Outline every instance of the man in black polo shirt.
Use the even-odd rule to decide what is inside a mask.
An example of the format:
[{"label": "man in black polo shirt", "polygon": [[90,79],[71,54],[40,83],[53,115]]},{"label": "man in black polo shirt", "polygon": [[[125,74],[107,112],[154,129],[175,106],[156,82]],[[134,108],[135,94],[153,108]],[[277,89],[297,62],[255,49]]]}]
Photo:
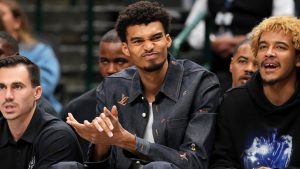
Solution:
[{"label": "man in black polo shirt", "polygon": [[10,169],[46,169],[55,164],[62,161],[82,161],[82,155],[76,136],[70,127],[62,121],[55,117],[45,112],[44,110],[37,106],[37,100],[42,96],[42,88],[40,84],[40,74],[38,66],[34,64],[25,57],[16,55],[0,59],[0,110],[3,116],[0,120],[0,131],[1,135],[0,140],[0,160],[1,168]]}]

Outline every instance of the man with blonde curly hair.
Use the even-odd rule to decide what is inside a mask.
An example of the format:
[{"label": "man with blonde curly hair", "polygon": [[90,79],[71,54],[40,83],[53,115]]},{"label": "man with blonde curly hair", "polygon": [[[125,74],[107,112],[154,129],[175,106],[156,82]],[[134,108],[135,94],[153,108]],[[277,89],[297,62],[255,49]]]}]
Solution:
[{"label": "man with blonde curly hair", "polygon": [[252,50],[257,59],[259,70],[245,86],[235,88],[227,92],[221,105],[219,113],[216,140],[210,166],[212,168],[243,168],[247,169],[260,168],[277,168],[281,169],[290,168],[300,168],[300,149],[297,144],[300,140],[300,136],[298,130],[300,127],[300,93],[299,89],[300,45],[300,20],[294,17],[280,16],[274,16],[264,20],[251,31],[251,44]]}]

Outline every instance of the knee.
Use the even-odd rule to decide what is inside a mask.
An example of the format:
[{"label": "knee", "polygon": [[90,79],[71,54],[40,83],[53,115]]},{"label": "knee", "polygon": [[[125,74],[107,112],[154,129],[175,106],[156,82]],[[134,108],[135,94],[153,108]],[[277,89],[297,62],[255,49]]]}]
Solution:
[{"label": "knee", "polygon": [[156,161],[154,162],[148,163],[148,164],[143,166],[143,169],[180,169],[177,167],[173,164],[168,162],[162,161]]},{"label": "knee", "polygon": [[84,169],[84,166],[81,164],[77,162],[69,161],[67,162],[60,162],[51,166],[49,169]]}]

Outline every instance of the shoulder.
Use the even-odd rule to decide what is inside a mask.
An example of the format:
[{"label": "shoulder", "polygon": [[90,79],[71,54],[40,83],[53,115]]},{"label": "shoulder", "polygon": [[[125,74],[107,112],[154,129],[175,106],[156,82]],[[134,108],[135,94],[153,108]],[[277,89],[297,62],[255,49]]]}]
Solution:
[{"label": "shoulder", "polygon": [[90,120],[95,116],[96,104],[96,88],[93,89],[83,94],[69,102],[64,109],[62,115],[62,119],[64,119],[69,115],[67,115],[70,111],[74,117],[76,119],[80,122],[82,122],[85,120]]},{"label": "shoulder", "polygon": [[60,135],[69,136],[73,137],[76,136],[72,129],[68,124],[61,120],[43,111],[39,111],[39,112],[41,115],[40,121],[41,125],[41,129],[39,135],[44,137],[46,138],[50,138],[57,137]]},{"label": "shoulder", "polygon": [[83,103],[90,100],[94,100],[94,99],[96,96],[96,88],[94,88],[90,90],[77,97],[70,101],[66,107],[75,106],[81,103]]},{"label": "shoulder", "polygon": [[104,79],[118,79],[131,80],[135,74],[136,74],[137,70],[135,66],[131,66],[131,67],[123,69],[122,71],[115,73],[110,76],[109,76],[106,78]]},{"label": "shoulder", "polygon": [[[110,88],[123,87],[128,85],[126,84],[130,84],[133,79],[137,74],[137,68],[136,70],[135,66],[131,66],[133,67],[126,68],[122,70],[121,71],[107,77],[103,79],[99,86],[98,86],[96,90],[98,91],[99,90],[103,87]],[[121,84],[123,85],[120,85]]]},{"label": "shoulder", "polygon": [[226,91],[223,96],[223,100],[221,105],[225,105],[230,107],[230,106],[234,107],[238,107],[240,105],[251,103],[248,101],[250,98],[248,94],[247,87],[245,85],[243,86],[232,88]]},{"label": "shoulder", "polygon": [[176,60],[177,63],[181,64],[184,70],[183,74],[185,79],[186,79],[189,81],[198,81],[196,80],[203,82],[203,81],[207,82],[211,84],[219,85],[219,81],[216,75],[205,67],[198,64],[192,61],[185,59],[181,60]]}]

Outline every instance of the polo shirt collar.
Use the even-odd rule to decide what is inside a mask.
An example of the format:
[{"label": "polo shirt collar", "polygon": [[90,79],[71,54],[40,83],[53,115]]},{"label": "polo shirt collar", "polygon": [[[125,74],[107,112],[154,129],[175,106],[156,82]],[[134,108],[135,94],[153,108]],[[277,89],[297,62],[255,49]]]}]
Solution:
[{"label": "polo shirt collar", "polygon": [[[38,111],[38,109],[37,107],[30,122],[27,128],[24,133],[20,139],[21,141],[21,139],[30,143],[32,143],[39,133],[41,126],[41,116],[41,112]],[[12,136],[6,120],[5,121],[4,117],[1,117],[0,124],[0,130],[2,137],[0,140],[0,147],[1,147],[12,141]]]},{"label": "polo shirt collar", "polygon": [[[169,62],[167,71],[166,76],[162,85],[159,92],[163,94],[176,102],[178,99],[182,80],[183,76],[183,65],[179,63],[171,56],[169,56],[168,62]],[[138,98],[142,97],[143,96],[142,91],[142,86],[140,78],[138,71],[137,70],[132,79],[131,87],[130,89],[129,102],[132,102]]]},{"label": "polo shirt collar", "polygon": [[5,117],[1,117],[0,120],[0,134],[1,132],[0,147],[1,147],[5,146],[9,141],[11,137],[11,134],[7,123],[5,119],[3,118]]},{"label": "polo shirt collar", "polygon": [[34,140],[38,135],[39,134],[43,124],[41,124],[43,120],[42,119],[42,113],[44,113],[45,112],[40,112],[37,106],[35,110],[35,111],[31,120],[29,124],[29,125],[21,138],[22,139],[28,142],[33,143]]}]

